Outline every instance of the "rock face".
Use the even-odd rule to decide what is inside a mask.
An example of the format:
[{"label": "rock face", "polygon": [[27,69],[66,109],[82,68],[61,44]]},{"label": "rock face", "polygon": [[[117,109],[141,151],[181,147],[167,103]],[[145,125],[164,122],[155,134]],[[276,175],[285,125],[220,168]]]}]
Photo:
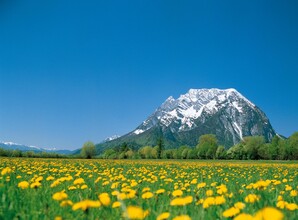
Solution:
[{"label": "rock face", "polygon": [[106,144],[111,145],[125,142],[137,145],[155,145],[158,137],[163,137],[165,141],[165,145],[170,148],[177,147],[181,145],[185,145],[196,146],[199,136],[206,134],[215,134],[222,145],[229,147],[239,142],[243,137],[247,136],[260,135],[264,136],[266,140],[270,140],[276,134],[265,114],[256,106],[242,95],[236,89],[228,89],[224,90],[218,89],[191,89],[186,93],[175,99],[171,96],[150,116],[144,122],[131,132]]}]

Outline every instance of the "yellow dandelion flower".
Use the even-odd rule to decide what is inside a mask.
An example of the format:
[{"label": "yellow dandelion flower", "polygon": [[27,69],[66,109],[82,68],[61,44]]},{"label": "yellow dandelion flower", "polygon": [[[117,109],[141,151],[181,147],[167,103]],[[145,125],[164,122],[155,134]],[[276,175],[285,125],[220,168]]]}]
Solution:
[{"label": "yellow dandelion flower", "polygon": [[149,215],[149,211],[145,211],[141,208],[136,206],[128,206],[125,213],[124,212],[124,217],[131,219],[143,219],[147,216]]},{"label": "yellow dandelion flower", "polygon": [[238,208],[232,207],[223,212],[223,216],[227,218],[230,217],[232,217],[238,214],[239,212],[240,214],[240,210]]},{"label": "yellow dandelion flower", "polygon": [[215,203],[215,198],[213,197],[207,197],[203,202],[203,208],[205,209],[209,207],[210,205],[214,205]]},{"label": "yellow dandelion flower", "polygon": [[271,207],[267,207],[265,208],[264,208],[256,213],[255,217],[254,215],[254,220],[282,220],[284,216],[282,212],[277,209]]},{"label": "yellow dandelion flower", "polygon": [[44,177],[40,176],[34,180],[36,181],[34,182],[40,182],[44,179],[42,178]]},{"label": "yellow dandelion flower", "polygon": [[72,206],[73,204],[74,203],[70,200],[65,200],[61,202],[60,205],[61,207]]},{"label": "yellow dandelion flower", "polygon": [[241,202],[238,202],[234,204],[234,207],[240,209],[238,210],[243,210],[241,209],[245,208],[245,204]]},{"label": "yellow dandelion flower", "polygon": [[277,185],[281,184],[281,181],[275,181],[274,180],[273,185]]},{"label": "yellow dandelion flower", "polygon": [[190,183],[191,184],[197,184],[197,179],[193,179]]},{"label": "yellow dandelion flower", "polygon": [[191,218],[187,215],[179,215],[181,216],[176,216],[176,217],[172,219],[174,220],[191,220]]},{"label": "yellow dandelion flower", "polygon": [[64,191],[63,189],[63,191],[55,193],[56,194],[53,194],[52,198],[54,199],[52,200],[57,200],[58,201],[63,200],[68,198],[68,196]]},{"label": "yellow dandelion flower", "polygon": [[204,188],[206,185],[206,183],[204,182],[200,183],[197,185],[198,190],[199,189]]},{"label": "yellow dandelion flower", "polygon": [[53,182],[50,186],[52,188],[57,186],[61,183],[60,180],[57,180]]},{"label": "yellow dandelion flower", "polygon": [[69,185],[68,190],[74,190],[78,188],[75,186],[70,186]]},{"label": "yellow dandelion flower", "polygon": [[217,193],[221,195],[225,193],[227,193],[228,190],[227,189],[225,185],[223,184],[221,185],[216,187],[217,189]]},{"label": "yellow dandelion flower", "polygon": [[146,188],[143,188],[142,192],[146,192],[151,190],[150,189],[149,187],[144,187]]},{"label": "yellow dandelion flower", "polygon": [[104,206],[108,206],[111,202],[111,200],[108,193],[101,193],[98,197],[100,201]]},{"label": "yellow dandelion flower", "polygon": [[280,200],[282,201],[278,201],[276,206],[281,209],[284,209],[286,207],[287,203],[287,202]]},{"label": "yellow dandelion flower", "polygon": [[293,211],[297,209],[298,209],[298,205],[297,205],[294,203],[288,203],[285,205],[286,209],[287,209],[291,211]]},{"label": "yellow dandelion flower", "polygon": [[72,206],[72,210],[75,210],[73,211],[80,209],[84,211],[88,209],[89,208],[97,208],[101,206],[101,203],[98,201],[86,200],[82,200],[84,201],[81,201],[77,203],[76,203]]},{"label": "yellow dandelion flower", "polygon": [[253,203],[257,201],[259,201],[259,196],[258,196],[254,194],[249,194],[249,195],[245,197],[245,202],[249,203]]},{"label": "yellow dandelion flower", "polygon": [[297,190],[292,190],[290,193],[291,198],[292,197],[296,197],[297,195]]},{"label": "yellow dandelion flower", "polygon": [[130,190],[128,194],[127,195],[126,194],[127,198],[132,199],[136,197],[136,190]]},{"label": "yellow dandelion flower", "polygon": [[46,179],[46,181],[50,181],[56,179],[52,176],[48,176]]},{"label": "yellow dandelion flower", "polygon": [[85,183],[84,179],[82,178],[77,178],[79,179],[75,179],[73,183],[75,185],[79,185]]},{"label": "yellow dandelion flower", "polygon": [[208,196],[208,197],[213,195],[213,191],[211,190],[207,190],[206,192],[206,196]]},{"label": "yellow dandelion flower", "polygon": [[117,196],[119,193],[119,191],[114,191],[111,193],[113,196]]},{"label": "yellow dandelion flower", "polygon": [[33,182],[32,184],[31,182],[30,188],[37,188],[41,186],[41,183],[39,182]]},{"label": "yellow dandelion flower", "polygon": [[133,187],[137,186],[138,184],[138,183],[134,181],[132,182],[131,182],[130,186]]},{"label": "yellow dandelion flower", "polygon": [[164,189],[160,189],[155,192],[157,194],[161,194],[165,192],[165,190]]},{"label": "yellow dandelion flower", "polygon": [[235,220],[253,220],[254,219],[252,215],[244,213],[242,213],[240,214],[233,219]]},{"label": "yellow dandelion flower", "polygon": [[217,182],[212,182],[214,183],[211,183],[212,188],[213,187],[217,185]]},{"label": "yellow dandelion flower", "polygon": [[80,187],[82,189],[87,189],[89,187],[85,184]]},{"label": "yellow dandelion flower", "polygon": [[170,213],[169,212],[165,212],[159,215],[158,216],[156,220],[165,220],[169,218],[170,217]]},{"label": "yellow dandelion flower", "polygon": [[117,196],[118,201],[119,200],[123,200],[127,199],[127,195],[124,193],[119,193]]},{"label": "yellow dandelion flower", "polygon": [[111,182],[108,181],[106,181],[102,183],[102,186],[105,186],[109,184]]},{"label": "yellow dandelion flower", "polygon": [[183,198],[181,197],[173,199],[170,203],[171,206],[182,206],[187,205],[191,203],[192,203],[193,199],[193,197],[191,196],[187,196]]},{"label": "yellow dandelion flower", "polygon": [[153,193],[151,192],[146,192],[142,194],[142,198],[144,199],[148,199],[153,197]]},{"label": "yellow dandelion flower", "polygon": [[2,169],[1,173],[2,177],[4,175],[10,174],[12,171],[12,169],[8,167],[4,167],[6,168]]},{"label": "yellow dandelion flower", "polygon": [[181,196],[183,195],[183,191],[181,190],[176,190],[172,192],[172,194],[174,197]]},{"label": "yellow dandelion flower", "polygon": [[196,203],[196,205],[198,205],[203,204],[204,200],[203,199],[199,199]]},{"label": "yellow dandelion flower", "polygon": [[29,187],[29,183],[27,181],[23,181],[19,183],[18,182],[18,187],[22,189],[25,189]]},{"label": "yellow dandelion flower", "polygon": [[112,204],[112,208],[117,208],[121,206],[121,203],[118,201],[117,201]]},{"label": "yellow dandelion flower", "polygon": [[225,196],[216,196],[213,201],[214,201],[214,205],[220,205],[225,203],[226,201],[224,197]]}]

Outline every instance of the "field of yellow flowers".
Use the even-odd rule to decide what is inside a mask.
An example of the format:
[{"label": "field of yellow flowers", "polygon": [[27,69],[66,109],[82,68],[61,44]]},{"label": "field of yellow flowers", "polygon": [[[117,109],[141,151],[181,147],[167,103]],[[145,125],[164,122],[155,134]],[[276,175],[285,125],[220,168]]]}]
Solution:
[{"label": "field of yellow flowers", "polygon": [[201,161],[115,160],[44,159],[18,159],[0,158],[0,219],[99,219],[144,219],[157,220],[168,219],[172,220],[229,219],[243,220],[256,219],[266,219],[270,220],[281,219],[298,219],[298,176],[298,163],[239,162],[221,161]]}]

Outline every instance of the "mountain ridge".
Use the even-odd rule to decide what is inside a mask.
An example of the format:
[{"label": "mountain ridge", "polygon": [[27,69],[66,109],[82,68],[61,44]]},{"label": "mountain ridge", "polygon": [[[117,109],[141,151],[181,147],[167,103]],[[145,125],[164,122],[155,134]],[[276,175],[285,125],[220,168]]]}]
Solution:
[{"label": "mountain ridge", "polygon": [[70,150],[66,150],[53,148],[44,148],[33,146],[32,146],[21,144],[16,143],[12,142],[0,142],[0,148],[2,148],[6,150],[19,150],[25,152],[29,151],[38,152],[56,153],[61,154],[73,154],[74,151]]},{"label": "mountain ridge", "polygon": [[176,99],[172,96],[168,97],[151,115],[132,131],[114,140],[105,142],[101,144],[97,144],[97,149],[99,152],[107,148],[115,146],[125,142],[132,146],[138,147],[146,145],[155,145],[158,138],[163,136],[166,147],[177,147],[180,145],[185,145],[196,146],[199,136],[209,133],[216,135],[220,143],[227,148],[239,142],[245,136],[263,135],[268,142],[276,134],[264,112],[253,103],[234,88],[222,89],[213,88],[211,89],[191,89],[186,93],[181,95]]}]

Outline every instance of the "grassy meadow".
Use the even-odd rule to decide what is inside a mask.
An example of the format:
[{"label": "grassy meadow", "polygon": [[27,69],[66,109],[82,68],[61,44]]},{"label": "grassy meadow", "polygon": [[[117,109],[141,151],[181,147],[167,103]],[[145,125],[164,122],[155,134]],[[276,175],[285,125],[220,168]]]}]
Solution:
[{"label": "grassy meadow", "polygon": [[266,219],[270,220],[279,219],[286,219],[293,220],[298,219],[298,164],[294,162],[290,163],[244,161],[200,161],[120,160],[91,160],[69,159],[46,159],[0,158],[0,219],[57,219],[141,219],[156,220],[168,219],[173,220],[228,219]]}]

